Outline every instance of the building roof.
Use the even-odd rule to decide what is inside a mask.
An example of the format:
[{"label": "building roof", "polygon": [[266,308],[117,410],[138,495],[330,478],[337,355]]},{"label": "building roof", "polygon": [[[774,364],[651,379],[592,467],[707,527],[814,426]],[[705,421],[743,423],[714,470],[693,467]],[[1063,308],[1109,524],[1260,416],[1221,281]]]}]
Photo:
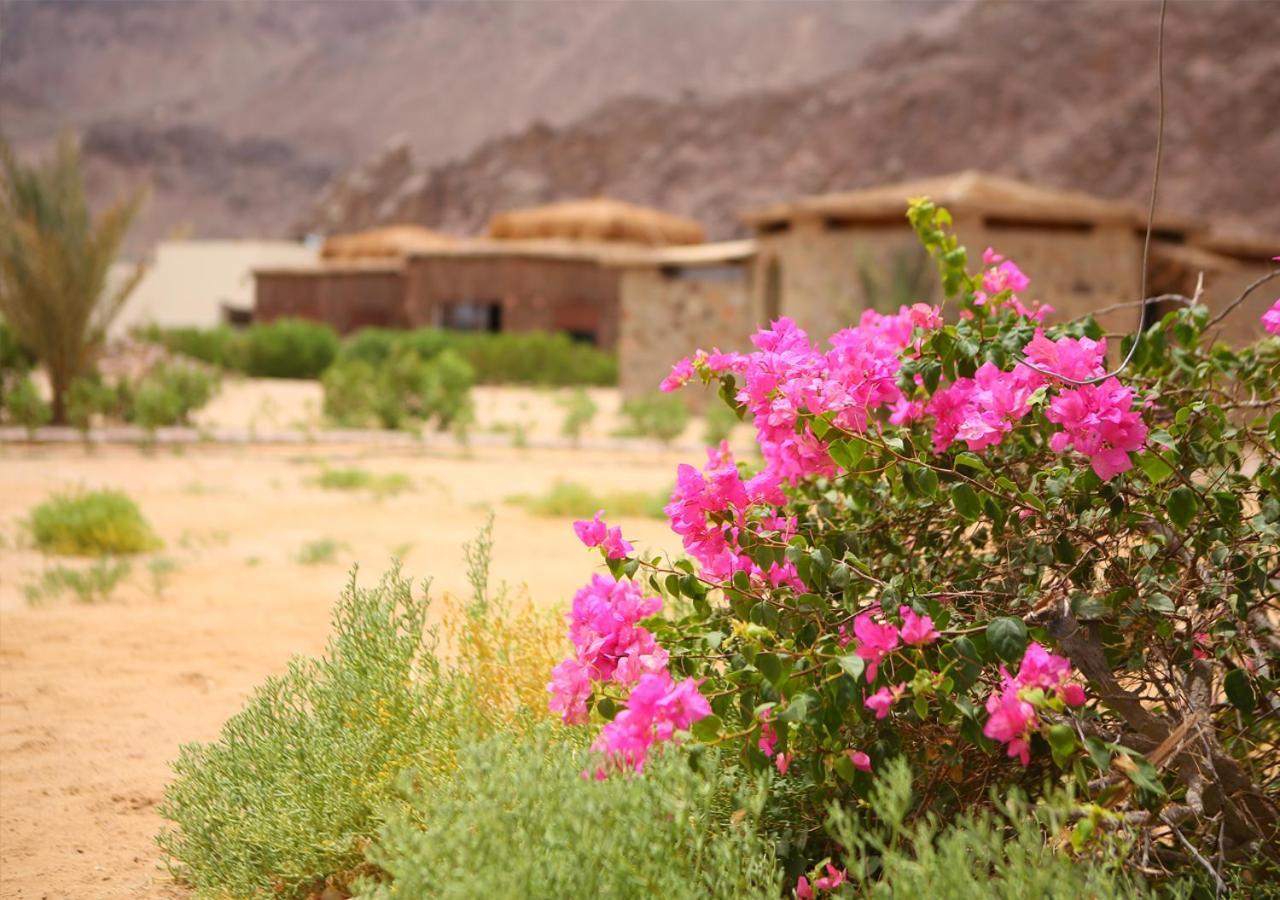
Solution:
[{"label": "building roof", "polygon": [[855,221],[881,222],[905,217],[909,198],[927,197],[956,214],[975,214],[1028,223],[1070,223],[1135,222],[1136,209],[1129,204],[1111,201],[1078,192],[1053,189],[976,171],[969,171],[845,192],[805,197],[747,212],[744,217],[749,224],[759,227],[803,217],[834,217]]},{"label": "building roof", "polygon": [[624,268],[640,268],[673,266],[684,267],[719,266],[744,262],[754,257],[757,251],[756,240],[741,240],[662,248],[618,248],[602,260],[605,265]]},{"label": "building roof", "polygon": [[1251,260],[1272,261],[1273,257],[1280,256],[1280,236],[1262,236],[1212,232],[1208,234],[1192,238],[1193,244],[1224,255]]},{"label": "building roof", "polygon": [[[520,258],[594,262],[599,263],[619,251],[624,245],[592,240],[572,240],[560,238],[536,239],[504,239],[476,238],[420,250],[410,254],[410,258]],[[640,251],[647,248],[635,246]]]},{"label": "building roof", "polygon": [[335,276],[369,274],[396,274],[403,271],[404,264],[402,259],[384,258],[348,259],[324,260],[308,264],[258,266],[253,269],[253,275],[310,277],[315,276]]},{"label": "building roof", "polygon": [[426,249],[454,242],[454,238],[413,223],[402,223],[332,236],[326,240],[320,254],[323,260],[350,260],[402,258],[417,250]]},{"label": "building roof", "polygon": [[702,226],[690,219],[657,210],[603,197],[598,197],[501,212],[492,217],[488,232],[489,237],[498,240],[552,239],[577,240],[611,243],[620,242],[651,246],[695,244],[705,240]]}]

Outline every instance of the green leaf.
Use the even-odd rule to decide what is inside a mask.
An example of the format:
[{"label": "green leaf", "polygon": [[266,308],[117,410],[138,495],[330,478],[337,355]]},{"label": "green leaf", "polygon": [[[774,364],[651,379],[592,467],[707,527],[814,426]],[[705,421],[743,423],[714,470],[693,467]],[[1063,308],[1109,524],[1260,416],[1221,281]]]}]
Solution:
[{"label": "green leaf", "polygon": [[856,770],[847,754],[842,754],[838,755],[834,763],[834,768],[838,776],[846,782],[850,783],[855,779]]},{"label": "green leaf", "polygon": [[782,665],[778,655],[771,653],[761,653],[756,656],[755,665],[770,683],[776,685],[780,682],[782,674]]},{"label": "green leaf", "polygon": [[1064,769],[1076,747],[1076,737],[1072,728],[1064,723],[1056,723],[1049,729],[1048,739],[1055,762]]},{"label": "green leaf", "polygon": [[977,455],[970,452],[962,452],[957,455],[955,459],[957,466],[964,466],[981,473],[989,473],[989,469],[986,463]]},{"label": "green leaf", "polygon": [[969,522],[977,519],[981,513],[981,505],[975,492],[968,484],[962,482],[952,488],[951,495],[953,503],[958,513]]},{"label": "green leaf", "polygon": [[839,658],[838,662],[841,668],[856,681],[860,679],[863,675],[865,670],[865,660],[856,655],[850,654]]},{"label": "green leaf", "polygon": [[786,707],[778,717],[781,722],[796,723],[806,721],[816,704],[816,699],[812,693],[804,692],[792,698]]},{"label": "green leaf", "polygon": [[1256,699],[1248,677],[1244,670],[1236,668],[1229,671],[1224,678],[1224,690],[1232,705],[1245,712],[1252,711],[1256,704]]},{"label": "green leaf", "polygon": [[1028,635],[1026,626],[1020,619],[1013,617],[1000,617],[991,621],[987,627],[986,634],[988,645],[1000,658],[1007,662],[1017,662],[1021,660],[1027,647]]},{"label": "green leaf", "polygon": [[705,742],[710,742],[719,738],[723,727],[721,719],[715,715],[709,715],[692,724],[691,732],[696,739]]},{"label": "green leaf", "polygon": [[1180,528],[1185,529],[1194,518],[1198,504],[1196,494],[1188,487],[1183,485],[1174,489],[1168,497],[1167,506],[1171,520]]},{"label": "green leaf", "polygon": [[1145,453],[1138,456],[1138,462],[1152,484],[1159,484],[1170,476],[1173,472],[1173,468],[1166,463],[1162,458],[1153,453]]}]

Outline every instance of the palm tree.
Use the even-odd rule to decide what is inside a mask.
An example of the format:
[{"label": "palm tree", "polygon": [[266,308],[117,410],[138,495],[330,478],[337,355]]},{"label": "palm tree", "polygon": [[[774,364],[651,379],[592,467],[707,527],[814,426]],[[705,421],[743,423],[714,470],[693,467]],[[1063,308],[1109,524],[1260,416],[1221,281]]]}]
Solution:
[{"label": "palm tree", "polygon": [[74,138],[64,134],[51,161],[29,167],[18,160],[7,142],[0,138],[0,314],[17,337],[45,366],[51,385],[54,422],[65,422],[65,393],[75,377],[88,374],[105,339],[106,329],[144,274],[141,265],[115,288],[108,289],[108,273],[127,231],[145,199],[145,189],[108,209],[94,221],[86,200],[78,146]]}]

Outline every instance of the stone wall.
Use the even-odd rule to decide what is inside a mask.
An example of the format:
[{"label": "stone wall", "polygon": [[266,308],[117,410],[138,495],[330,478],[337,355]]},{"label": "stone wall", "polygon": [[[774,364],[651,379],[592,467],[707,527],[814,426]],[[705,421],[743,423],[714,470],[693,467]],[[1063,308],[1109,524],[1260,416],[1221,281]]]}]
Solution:
[{"label": "stone wall", "polygon": [[[624,269],[622,274],[619,349],[620,388],[625,399],[656,391],[675,361],[699,349],[746,350],[758,319],[752,309],[749,266],[742,263],[722,266],[678,268],[642,267]],[[681,392],[693,408],[703,408],[711,392],[696,386]]]}]

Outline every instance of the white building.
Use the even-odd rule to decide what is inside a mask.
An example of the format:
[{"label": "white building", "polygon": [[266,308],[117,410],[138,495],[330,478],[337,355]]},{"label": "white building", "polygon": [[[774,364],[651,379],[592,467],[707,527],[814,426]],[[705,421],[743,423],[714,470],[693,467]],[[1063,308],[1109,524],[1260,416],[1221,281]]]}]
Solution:
[{"label": "white building", "polygon": [[[254,268],[306,265],[316,262],[318,252],[298,242],[262,240],[174,240],[160,243],[146,266],[146,273],[112,324],[108,336],[113,339],[122,337],[136,327],[154,324],[164,327],[210,327],[230,321],[234,314],[248,315],[254,307]],[[111,284],[117,284],[133,271],[133,263],[121,262],[112,267]]]}]

